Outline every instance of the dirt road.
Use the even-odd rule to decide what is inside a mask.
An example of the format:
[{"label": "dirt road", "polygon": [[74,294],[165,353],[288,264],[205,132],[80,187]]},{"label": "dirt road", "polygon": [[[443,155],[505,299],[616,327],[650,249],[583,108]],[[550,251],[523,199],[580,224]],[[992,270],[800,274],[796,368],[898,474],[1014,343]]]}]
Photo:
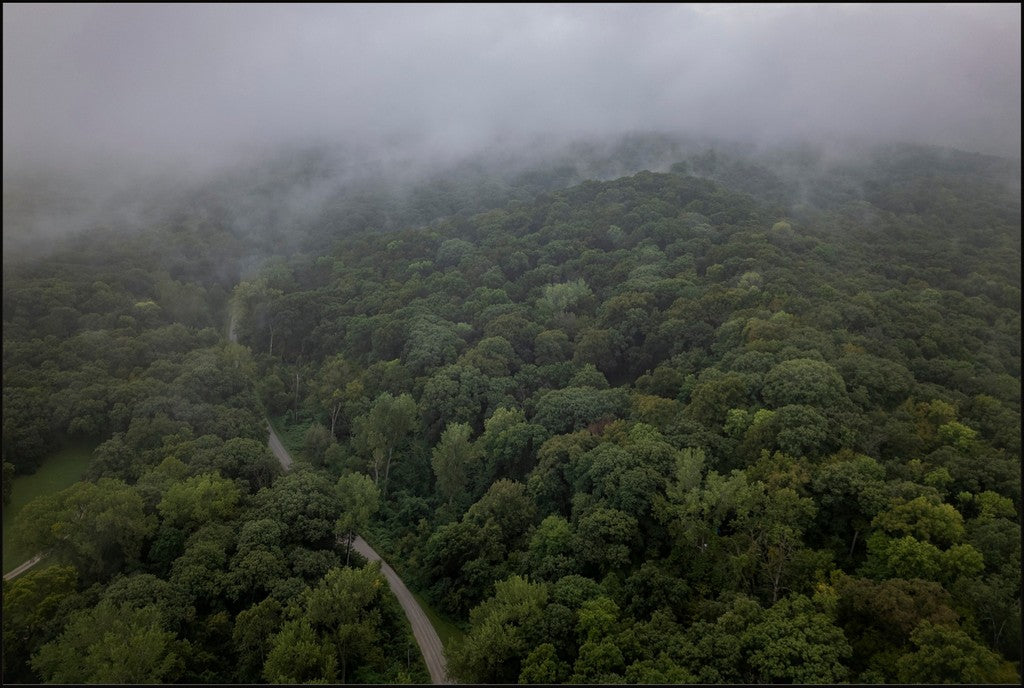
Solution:
[{"label": "dirt road", "polygon": [[[354,549],[370,561],[380,561],[381,571],[402,607],[412,627],[415,638],[420,648],[429,672],[433,684],[450,684],[446,672],[446,662],[441,641],[425,613],[394,570],[379,556],[361,536],[357,536],[353,543]],[[269,446],[280,462],[283,470],[288,471],[294,461],[268,422],[269,436]]]},{"label": "dirt road", "polygon": [[20,575],[34,566],[43,558],[44,554],[37,554],[36,556],[20,565],[3,576],[3,580],[10,580]]},{"label": "dirt road", "polygon": [[433,684],[450,684],[446,672],[446,662],[441,641],[425,613],[407,588],[395,572],[372,548],[362,537],[356,536],[352,547],[368,560],[380,562],[381,570],[402,607],[412,627],[415,638],[420,648],[429,672]]},{"label": "dirt road", "polygon": [[283,445],[273,428],[268,421],[267,426],[269,433],[268,443],[270,448],[279,461],[284,471],[288,471],[292,464],[292,458]]},{"label": "dirt road", "polygon": [[[402,607],[410,623],[431,677],[433,684],[448,684],[443,646],[435,630],[421,607],[395,572],[369,545],[362,537],[357,536],[353,544],[355,550],[370,561],[380,561],[381,571]],[[284,471],[288,471],[294,461],[268,421],[269,438],[268,443],[270,448],[279,461]],[[43,555],[39,554],[3,576],[4,580],[10,580],[31,568],[42,559]],[[233,317],[229,326],[229,337],[235,342]]]}]

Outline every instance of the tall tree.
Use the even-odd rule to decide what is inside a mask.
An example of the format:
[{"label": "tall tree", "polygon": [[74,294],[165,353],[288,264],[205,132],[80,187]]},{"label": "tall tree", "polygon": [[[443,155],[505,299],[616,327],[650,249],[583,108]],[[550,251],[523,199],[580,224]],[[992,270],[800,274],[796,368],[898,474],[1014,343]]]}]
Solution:
[{"label": "tall tree", "polygon": [[435,475],[439,492],[451,504],[455,497],[467,489],[472,462],[481,455],[481,451],[470,439],[473,429],[466,423],[449,423],[432,453],[431,465]]},{"label": "tall tree", "polygon": [[19,514],[16,535],[27,549],[36,552],[50,551],[55,558],[71,563],[90,578],[96,578],[139,559],[146,539],[156,528],[156,518],[145,513],[143,500],[137,491],[119,480],[104,478],[95,483],[80,482],[56,494],[37,498],[25,506]]},{"label": "tall tree", "polygon": [[330,419],[330,435],[335,438],[338,422],[346,405],[351,402],[348,385],[355,380],[355,373],[352,366],[341,353],[327,358],[320,367],[311,385],[318,404],[325,409]]},{"label": "tall tree", "polygon": [[349,564],[351,545],[358,531],[368,525],[371,517],[379,508],[380,491],[369,477],[361,473],[349,473],[338,479],[337,488],[342,508],[342,513],[335,525],[336,531],[346,544],[345,565]]},{"label": "tall tree", "polygon": [[374,482],[386,494],[388,478],[395,450],[416,425],[416,405],[411,395],[403,394],[396,398],[386,392],[378,396],[368,413],[356,419],[353,440],[359,450],[370,457],[374,476]]},{"label": "tall tree", "polygon": [[33,658],[32,665],[46,681],[58,683],[156,683],[173,681],[183,669],[182,647],[173,634],[165,629],[160,611],[154,605],[141,608],[118,607],[109,601],[103,601],[94,608],[74,614],[65,630],[58,639],[43,646]]}]

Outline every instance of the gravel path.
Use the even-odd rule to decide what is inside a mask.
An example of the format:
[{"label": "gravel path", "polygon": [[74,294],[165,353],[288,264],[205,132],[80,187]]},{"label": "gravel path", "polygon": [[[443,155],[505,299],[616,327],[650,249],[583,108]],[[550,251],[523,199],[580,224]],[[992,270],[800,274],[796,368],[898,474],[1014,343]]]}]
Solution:
[{"label": "gravel path", "polygon": [[292,458],[283,445],[273,428],[268,421],[267,426],[269,433],[269,438],[268,443],[270,448],[279,461],[284,471],[288,471],[292,464]]},{"label": "gravel path", "polygon": [[446,662],[441,641],[425,613],[413,596],[395,572],[372,548],[360,535],[353,540],[353,548],[368,560],[380,562],[381,571],[401,605],[412,627],[414,635],[426,663],[433,684],[450,684],[446,672]]},{"label": "gravel path", "polygon": [[[362,537],[357,535],[353,543],[353,548],[368,560],[380,562],[381,571],[403,609],[412,627],[415,638],[420,648],[429,672],[433,684],[451,684],[446,675],[446,662],[441,641],[430,621],[408,589],[392,568],[378,555]],[[286,472],[292,466],[292,458],[268,422],[269,438],[269,446],[280,462]]]},{"label": "gravel path", "polygon": [[[428,668],[432,683],[437,684],[450,684],[446,672],[446,662],[441,641],[425,613],[402,581],[394,571],[372,548],[360,535],[355,537],[353,548],[368,560],[380,562],[381,571],[402,607],[412,627],[414,635]],[[293,462],[292,458],[268,421],[269,438],[267,443],[285,471],[289,470]],[[31,568],[42,559],[43,555],[39,554],[3,576],[3,580],[10,580]],[[229,325],[229,338],[235,342],[234,317]]]},{"label": "gravel path", "polygon": [[10,580],[20,575],[34,566],[43,558],[44,554],[37,554],[36,556],[20,565],[8,573],[3,576],[3,580]]}]

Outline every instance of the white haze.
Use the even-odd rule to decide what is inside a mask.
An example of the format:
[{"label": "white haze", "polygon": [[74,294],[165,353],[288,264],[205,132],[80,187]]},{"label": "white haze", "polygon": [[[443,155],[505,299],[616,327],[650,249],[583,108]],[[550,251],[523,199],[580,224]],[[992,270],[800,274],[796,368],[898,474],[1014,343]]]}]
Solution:
[{"label": "white haze", "polygon": [[[254,169],[254,162],[292,150],[345,150],[345,170],[296,194],[291,202],[313,206],[356,169],[411,175],[479,153],[544,154],[574,140],[599,141],[630,132],[668,132],[770,145],[801,141],[821,143],[908,141],[1017,158],[1021,140],[1020,5],[32,5],[4,4],[3,118],[5,222],[16,204],[23,220],[57,230],[93,221],[116,208],[125,221],[227,169]],[[141,188],[160,190],[160,199],[141,201]]]},{"label": "white haze", "polygon": [[529,6],[189,5],[4,5],[4,169],[36,163],[59,167],[90,163],[162,163],[207,164],[284,145],[343,141],[422,149],[425,155],[458,152],[539,135],[583,137],[634,130],[669,130],[762,140],[852,136],[945,145],[986,153],[1015,154],[1020,145],[1020,5],[710,5]]}]

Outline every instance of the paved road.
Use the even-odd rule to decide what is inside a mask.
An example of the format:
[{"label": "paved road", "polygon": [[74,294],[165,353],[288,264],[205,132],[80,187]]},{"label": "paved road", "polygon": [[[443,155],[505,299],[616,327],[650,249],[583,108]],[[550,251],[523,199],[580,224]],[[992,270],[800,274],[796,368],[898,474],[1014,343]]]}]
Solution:
[{"label": "paved road", "polygon": [[[420,648],[429,672],[433,684],[453,683],[446,676],[446,662],[441,641],[425,613],[394,570],[378,555],[362,537],[357,535],[353,543],[354,549],[370,561],[380,561],[381,571],[402,607],[412,627],[415,638]],[[285,471],[289,470],[293,462],[292,458],[268,422],[269,436],[269,445]]]},{"label": "paved road", "polygon": [[43,558],[44,554],[37,554],[36,556],[20,565],[3,576],[3,580],[10,580],[20,575],[34,566]]},{"label": "paved road", "polygon": [[446,675],[446,662],[441,641],[430,621],[413,596],[395,572],[372,548],[361,536],[356,536],[352,547],[368,560],[380,562],[381,571],[401,605],[412,627],[414,635],[425,661],[433,684],[445,684],[452,683]]}]

